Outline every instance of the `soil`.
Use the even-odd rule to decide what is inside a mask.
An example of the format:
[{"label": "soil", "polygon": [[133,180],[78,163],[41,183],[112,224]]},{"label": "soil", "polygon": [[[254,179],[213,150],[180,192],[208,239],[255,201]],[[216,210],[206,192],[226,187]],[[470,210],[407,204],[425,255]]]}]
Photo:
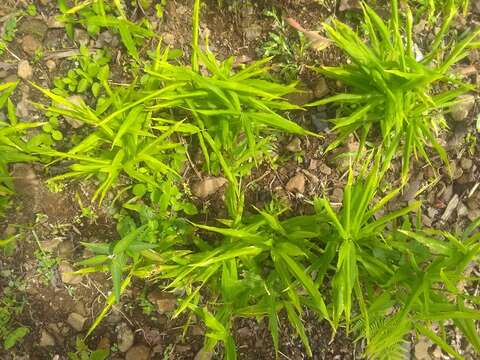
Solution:
[{"label": "soil", "polygon": [[[51,192],[46,185],[46,178],[62,170],[41,165],[15,165],[12,169],[17,192],[5,217],[0,220],[0,234],[9,235],[20,229],[24,236],[18,241],[14,256],[0,255],[0,296],[14,281],[17,299],[25,301],[24,311],[15,319],[15,324],[29,327],[30,333],[10,351],[0,350],[0,360],[27,359],[67,359],[68,352],[76,351],[76,337],[85,335],[88,328],[104,305],[106,296],[111,289],[110,280],[100,272],[82,277],[79,283],[65,283],[61,264],[71,264],[87,256],[80,242],[96,239],[115,239],[116,233],[111,208],[105,206],[93,209],[97,217],[91,218],[82,215],[81,203],[87,204],[94,189],[87,183],[71,183],[59,192]],[[345,161],[336,156],[357,145],[356,139],[351,138],[345,147],[326,156],[321,154],[333,137],[323,120],[333,115],[330,109],[316,109],[290,116],[313,131],[321,131],[323,139],[287,137],[278,140],[277,151],[284,160],[277,169],[263,163],[245,182],[246,204],[260,208],[275,196],[288,203],[293,214],[307,213],[312,210],[305,200],[317,196],[327,195],[340,204],[345,180]],[[424,223],[442,229],[462,228],[480,213],[480,133],[474,131],[474,122],[480,109],[477,94],[476,102],[468,117],[459,123],[449,119],[450,131],[440,134],[455,169],[453,180],[443,170],[435,182],[432,168],[421,162],[412,163],[414,176],[405,190],[393,203],[397,207],[410,201],[420,191],[418,198],[423,201]],[[91,349],[106,347],[113,349],[110,359],[124,359],[126,354],[118,350],[119,328],[127,328],[134,332],[133,346],[146,345],[152,359],[195,359],[204,342],[204,328],[194,319],[184,334],[185,318],[171,320],[169,312],[160,313],[151,302],[143,301],[156,291],[154,284],[136,281],[122,297],[121,304],[114,307],[86,342]],[[248,63],[258,57],[258,49],[272,29],[272,21],[263,15],[263,11],[273,7],[281,9],[285,16],[293,17],[308,29],[317,29],[333,14],[350,21],[346,12],[340,12],[338,4],[322,5],[316,0],[226,1],[219,7],[217,0],[207,0],[202,8],[201,39],[209,38],[210,48],[221,56],[236,55],[239,62]],[[17,66],[20,59],[28,59],[33,67],[32,81],[48,88],[56,76],[64,75],[70,64],[63,52],[77,51],[78,46],[68,38],[63,28],[49,27],[58,12],[53,1],[37,0],[38,13],[34,18],[23,16],[18,26],[19,30],[0,61],[0,77],[4,81],[17,79]],[[329,326],[312,315],[304,319],[315,359],[356,359],[361,357],[361,348],[353,337],[342,332],[333,335]],[[168,0],[162,23],[155,19],[156,30],[170,46],[183,50],[185,58],[190,54],[192,0]],[[266,322],[240,319],[235,324],[235,338],[240,359],[275,359],[275,353]],[[37,121],[42,116],[28,101],[41,101],[40,95],[23,80],[13,98],[23,121]],[[300,340],[284,321],[281,328],[280,359],[307,359]],[[307,65],[328,65],[341,63],[342,57],[337,49],[331,48],[319,54],[310,49],[305,59]],[[33,62],[34,56],[25,52],[21,42],[28,35],[34,37],[44,49],[43,58]],[[116,80],[126,80],[121,70],[127,55],[118,42],[112,47]],[[471,69],[470,79],[475,85],[479,82],[480,54],[477,49],[461,65]],[[6,5],[0,5],[0,23],[13,12],[31,2],[7,0]],[[216,194],[208,200],[210,218],[220,217],[224,209],[220,194]],[[300,74],[311,94],[321,78],[306,67]],[[73,328],[67,320],[73,312],[86,320],[80,331]],[[448,358],[445,354],[427,343],[427,359]],[[46,272],[41,270],[41,252],[57,261]],[[388,173],[390,186],[399,185],[399,164]],[[468,24],[479,24],[480,9],[465,19]],[[296,176],[304,179],[303,192],[289,182]],[[412,358],[420,358],[415,349],[419,339],[411,339]],[[334,93],[338,84],[327,82],[327,91]],[[192,171],[186,175],[190,183],[196,180],[196,174]],[[478,297],[480,284],[468,292]],[[145,15],[138,11],[131,14],[131,18],[139,18]],[[440,160],[432,156],[436,168],[442,168]],[[50,345],[45,345],[45,332],[53,341]],[[212,358],[222,359],[221,349]],[[170,299],[166,294],[156,294],[162,299]],[[146,43],[142,51],[150,49],[152,44]],[[474,355],[466,352],[466,358],[474,359]],[[90,39],[90,45],[95,47],[95,39]]]}]

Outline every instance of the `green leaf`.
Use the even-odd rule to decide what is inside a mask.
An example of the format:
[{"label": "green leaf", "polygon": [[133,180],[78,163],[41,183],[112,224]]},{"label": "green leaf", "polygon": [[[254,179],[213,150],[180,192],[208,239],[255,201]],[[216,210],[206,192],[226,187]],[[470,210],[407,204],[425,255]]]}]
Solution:
[{"label": "green leaf", "polygon": [[13,347],[19,341],[25,336],[29,333],[29,329],[26,327],[19,327],[17,328],[11,332],[5,337],[4,344],[5,349],[7,350]]}]

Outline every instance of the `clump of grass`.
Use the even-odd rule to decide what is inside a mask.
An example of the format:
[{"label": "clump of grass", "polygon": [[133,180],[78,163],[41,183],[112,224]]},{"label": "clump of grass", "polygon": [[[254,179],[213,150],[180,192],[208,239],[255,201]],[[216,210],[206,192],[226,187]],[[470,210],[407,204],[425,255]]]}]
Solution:
[{"label": "clump of grass", "polygon": [[28,129],[38,127],[44,124],[38,122],[28,123],[18,122],[15,107],[9,97],[13,92],[19,82],[7,82],[0,85],[0,110],[6,109],[7,116],[5,120],[0,122],[0,196],[3,197],[14,193],[13,180],[10,176],[9,171],[9,165],[13,163],[34,161],[37,158],[31,154],[30,143],[24,141],[22,137]]},{"label": "clump of grass", "polygon": [[389,21],[385,22],[367,4],[362,5],[368,42],[364,42],[356,32],[347,25],[337,20],[333,20],[333,25],[324,25],[329,36],[348,56],[351,63],[343,66],[317,68],[318,72],[340,81],[349,87],[349,92],[336,95],[314,102],[309,106],[315,106],[333,103],[338,105],[337,118],[331,120],[335,125],[333,129],[338,132],[338,139],[327,148],[334,148],[354,132],[360,132],[361,148],[372,130],[379,132],[385,148],[397,149],[402,145],[402,178],[406,181],[412,155],[422,157],[429,163],[427,148],[433,147],[448,168],[448,156],[436,139],[439,130],[447,126],[440,110],[447,109],[454,103],[456,98],[472,88],[449,72],[452,66],[464,58],[468,53],[469,47],[480,32],[480,29],[464,34],[458,41],[447,45],[446,35],[450,25],[456,14],[454,3],[450,0],[444,7],[446,16],[429,52],[422,57],[416,54],[412,30],[413,26],[412,13],[406,6],[404,23],[398,9],[398,1],[394,0],[391,7],[392,11]]},{"label": "clump of grass", "polygon": [[128,52],[136,61],[140,62],[140,55],[137,47],[142,44],[145,39],[149,39],[155,37],[155,33],[150,29],[150,24],[146,19],[140,24],[134,23],[127,18],[125,9],[121,1],[106,1],[102,0],[90,1],[85,1],[73,7],[69,7],[66,0],[58,0],[58,7],[62,14],[59,19],[66,24],[66,32],[72,40],[74,37],[74,24],[80,24],[92,35],[97,35],[102,29],[107,28],[119,34],[123,44]]},{"label": "clump of grass", "polygon": [[326,198],[316,201],[317,213],[327,216],[332,227],[320,236],[324,251],[314,264],[313,269],[317,271],[317,284],[331,288],[331,299],[332,323],[335,330],[339,325],[346,327],[348,333],[352,322],[353,329],[364,342],[366,357],[384,359],[401,358],[406,350],[404,344],[411,330],[425,336],[455,358],[463,358],[450,344],[444,331],[435,332],[431,330],[433,323],[443,330],[448,322],[453,322],[479,353],[480,349],[474,321],[480,317],[480,312],[470,307],[476,301],[460,289],[462,282],[472,281],[465,274],[466,269],[477,262],[480,251],[478,226],[480,219],[474,222],[462,233],[456,234],[413,226],[407,217],[409,213],[419,210],[421,203],[415,202],[406,207],[379,216],[386,204],[397,196],[401,189],[395,189],[379,199],[378,192],[383,171],[378,169],[379,155],[368,176],[361,175],[354,181],[351,173],[344,191],[344,197],[341,209],[334,211]]}]

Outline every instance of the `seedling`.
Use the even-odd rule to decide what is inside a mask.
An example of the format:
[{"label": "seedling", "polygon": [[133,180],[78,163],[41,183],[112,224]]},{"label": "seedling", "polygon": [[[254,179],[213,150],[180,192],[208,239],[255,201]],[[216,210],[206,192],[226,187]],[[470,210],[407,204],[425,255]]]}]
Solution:
[{"label": "seedling", "polygon": [[272,57],[274,61],[279,68],[279,73],[282,79],[288,82],[296,80],[301,71],[308,46],[308,42],[305,36],[302,32],[298,32],[298,39],[293,39],[289,32],[289,28],[281,15],[277,10],[273,9],[265,12],[265,15],[273,19],[273,31],[268,34],[268,38],[261,46],[259,50],[260,55],[266,57]]}]

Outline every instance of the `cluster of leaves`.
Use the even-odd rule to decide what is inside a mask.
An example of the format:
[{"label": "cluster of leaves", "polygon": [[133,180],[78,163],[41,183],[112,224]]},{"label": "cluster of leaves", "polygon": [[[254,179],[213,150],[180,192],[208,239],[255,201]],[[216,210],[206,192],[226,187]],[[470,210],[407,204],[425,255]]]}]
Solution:
[{"label": "cluster of leaves", "polygon": [[403,180],[407,179],[412,155],[420,155],[429,163],[427,147],[433,147],[448,168],[449,165],[447,155],[436,139],[439,130],[447,125],[443,116],[438,110],[450,107],[459,95],[471,90],[472,86],[463,82],[448,72],[452,66],[464,58],[477,35],[480,34],[480,29],[468,33],[451,46],[445,46],[445,36],[456,13],[453,1],[449,0],[445,7],[446,17],[432,44],[430,52],[421,58],[415,51],[412,31],[413,27],[412,13],[407,6],[405,13],[405,22],[403,27],[398,8],[398,1],[394,0],[391,7],[392,11],[390,19],[386,24],[368,5],[363,4],[364,24],[368,39],[367,43],[349,26],[337,20],[333,20],[333,26],[323,24],[333,42],[345,52],[351,60],[350,64],[337,67],[322,67],[317,69],[320,73],[344,83],[349,87],[349,92],[336,95],[314,102],[310,106],[324,105],[331,103],[338,104],[337,117],[331,120],[338,135],[337,140],[330,145],[329,149],[336,147],[354,132],[360,131],[361,146],[360,151],[372,129],[379,132],[385,148],[395,150],[403,145],[402,157],[403,163],[402,170]]},{"label": "cluster of leaves", "polygon": [[142,44],[145,39],[149,39],[155,37],[155,33],[151,30],[150,24],[146,18],[143,18],[141,23],[135,23],[127,19],[126,12],[121,1],[109,1],[99,0],[93,1],[87,0],[74,7],[69,7],[66,0],[58,0],[59,9],[62,13],[60,20],[66,24],[66,31],[70,38],[74,39],[74,24],[80,24],[86,29],[89,34],[94,35],[99,34],[101,30],[106,28],[119,34],[123,44],[129,53],[135,60],[140,61],[138,46]]},{"label": "cluster of leaves", "polygon": [[[235,318],[266,318],[277,352],[279,348],[279,313],[285,310],[289,322],[303,342],[309,357],[313,354],[301,319],[306,308],[331,324],[334,330],[344,327],[355,332],[364,343],[366,356],[389,359],[401,356],[405,350],[403,344],[411,330],[424,335],[454,357],[462,358],[450,344],[443,330],[438,334],[431,330],[433,325],[443,329],[452,320],[476,350],[480,349],[474,321],[480,319],[480,313],[470,307],[477,302],[461,290],[473,279],[465,276],[465,271],[480,256],[480,218],[460,234],[420,228],[411,224],[407,216],[420,209],[419,202],[383,215],[385,206],[400,193],[401,188],[386,191],[386,195],[380,198],[381,180],[385,168],[379,169],[379,155],[371,168],[367,168],[354,180],[351,172],[346,186],[342,208],[334,210],[327,198],[314,200],[315,214],[282,219],[282,210],[273,205],[265,211],[257,210],[257,214],[237,214],[234,220],[219,220],[224,227],[190,224],[177,220],[168,223],[156,221],[154,211],[146,217],[144,208],[139,226],[130,218],[125,218],[118,224],[122,239],[112,244],[84,244],[97,255],[79,264],[86,267],[78,272],[111,271],[115,290],[109,299],[108,308],[119,298],[133,275],[166,284],[165,291],[186,292],[173,316],[190,311],[203,320],[208,329],[204,351],[213,351],[218,342],[224,343],[226,359],[236,359],[236,352],[232,329]],[[121,277],[126,270],[129,276]]]},{"label": "cluster of leaves", "polygon": [[4,22],[1,28],[0,33],[0,55],[2,55],[6,49],[8,44],[14,39],[19,21],[24,15],[35,16],[37,13],[36,5],[32,4],[28,4],[25,9],[21,9],[13,12],[3,18]]},{"label": "cluster of leaves", "polygon": [[6,110],[6,119],[0,121],[0,195],[1,199],[0,204],[0,208],[5,207],[7,200],[7,196],[12,195],[14,191],[13,186],[13,180],[10,176],[9,171],[9,165],[13,163],[24,162],[29,162],[35,160],[35,156],[31,155],[30,147],[30,143],[25,142],[22,137],[28,129],[34,128],[42,125],[42,123],[25,123],[17,121],[16,111],[15,107],[9,97],[15,89],[18,83],[16,82],[6,82],[0,85],[0,111]]},{"label": "cluster of leaves", "polygon": [[308,45],[308,41],[302,32],[298,32],[298,40],[291,37],[287,23],[277,10],[273,9],[265,12],[265,16],[272,18],[273,22],[273,30],[269,32],[267,40],[263,43],[258,51],[260,56],[267,57],[272,57],[279,69],[279,73],[282,79],[288,82],[294,81],[298,78]]},{"label": "cluster of leaves", "polygon": [[15,317],[16,317],[22,314],[25,302],[17,297],[16,293],[20,290],[24,290],[14,279],[10,278],[9,285],[4,287],[2,290],[2,296],[0,299],[0,340],[3,340],[3,347],[6,351],[11,348],[25,336],[30,332],[29,328],[19,325],[15,321]]},{"label": "cluster of leaves", "polygon": [[111,58],[110,54],[105,50],[98,50],[91,54],[88,49],[83,44],[80,48],[80,55],[75,57],[75,61],[78,61],[78,67],[74,69],[69,70],[65,77],[58,77],[54,79],[55,88],[51,91],[59,95],[64,95],[72,93],[78,93],[83,94],[89,89],[94,98],[98,98],[101,88],[101,69],[110,62]]},{"label": "cluster of leaves", "polygon": [[69,352],[67,357],[71,360],[105,360],[109,357],[110,353],[110,349],[98,349],[93,351],[89,349],[83,340],[79,336],[76,339],[76,352]]},{"label": "cluster of leaves", "polygon": [[[412,0],[412,5],[419,8],[419,14],[422,15],[427,14],[427,18],[429,22],[433,23],[436,19],[436,15],[438,11],[444,8],[446,2],[443,0]],[[466,16],[470,4],[470,0],[453,0],[455,6],[462,11],[463,15]]]}]

